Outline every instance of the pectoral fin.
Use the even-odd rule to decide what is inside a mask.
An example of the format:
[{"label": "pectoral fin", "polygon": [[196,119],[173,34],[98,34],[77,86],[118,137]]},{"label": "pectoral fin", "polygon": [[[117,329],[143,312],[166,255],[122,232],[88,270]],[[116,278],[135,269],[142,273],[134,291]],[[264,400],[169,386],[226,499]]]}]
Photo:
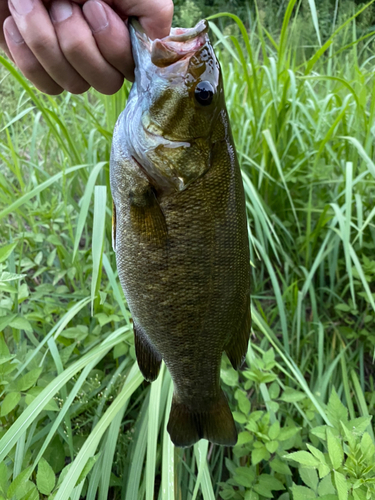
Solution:
[{"label": "pectoral fin", "polygon": [[227,345],[226,345],[224,349],[234,369],[240,368],[244,361],[247,352],[250,333],[251,322],[250,297],[249,295],[244,312],[242,316],[242,319]]},{"label": "pectoral fin", "polygon": [[139,326],[134,323],[133,325],[135,342],[135,348],[137,360],[140,370],[145,379],[151,382],[155,380],[158,376],[161,364],[162,358],[158,351],[152,345],[148,339],[147,335],[145,334]]},{"label": "pectoral fin", "polygon": [[130,216],[132,225],[139,235],[142,242],[156,245],[157,247],[166,246],[167,240],[167,228],[164,215],[153,191],[150,186],[148,189],[141,193],[130,192]]}]

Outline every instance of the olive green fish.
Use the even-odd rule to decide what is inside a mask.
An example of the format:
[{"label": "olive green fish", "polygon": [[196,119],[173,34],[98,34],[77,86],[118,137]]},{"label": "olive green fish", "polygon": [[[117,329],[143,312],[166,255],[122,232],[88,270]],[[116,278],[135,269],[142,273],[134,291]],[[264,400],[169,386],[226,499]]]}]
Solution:
[{"label": "olive green fish", "polygon": [[208,26],[204,20],[191,29],[174,28],[168,38],[152,41],[146,36],[137,21],[130,22],[131,43],[135,62],[135,80],[126,106],[115,127],[111,157],[111,186],[114,204],[113,240],[120,280],[133,318],[136,355],[141,372],[150,382],[157,378],[162,360],[166,363],[174,383],[174,392],[168,428],[171,439],[176,446],[189,446],[202,438],[223,445],[235,445],[237,434],[231,411],[220,386],[220,368],[222,352],[226,352],[233,366],[237,369],[242,363],[247,350],[250,328],[250,267],[244,191],[226,108],[220,68],[207,34]]}]

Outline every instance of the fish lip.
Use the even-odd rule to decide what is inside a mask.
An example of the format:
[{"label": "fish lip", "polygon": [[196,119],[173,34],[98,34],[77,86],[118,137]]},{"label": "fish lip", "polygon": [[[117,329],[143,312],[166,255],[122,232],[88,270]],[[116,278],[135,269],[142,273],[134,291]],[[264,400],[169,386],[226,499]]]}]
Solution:
[{"label": "fish lip", "polygon": [[129,26],[134,35],[133,42],[140,43],[146,51],[151,57],[151,63],[155,66],[161,68],[166,68],[171,66],[180,61],[184,61],[188,62],[192,55],[198,51],[207,41],[207,32],[209,28],[207,20],[201,20],[192,28],[171,28],[170,34],[163,38],[152,40],[148,37],[138,20],[135,18],[129,18]]},{"label": "fish lip", "polygon": [[[196,24],[193,28],[171,28],[170,35],[160,39],[155,39],[164,42],[183,42],[191,40],[195,38],[208,32],[209,27],[208,22],[205,18]],[[129,25],[133,28],[135,32],[143,38],[146,37],[152,44],[152,40],[147,36],[145,31],[136,17],[130,17],[129,20]]]}]

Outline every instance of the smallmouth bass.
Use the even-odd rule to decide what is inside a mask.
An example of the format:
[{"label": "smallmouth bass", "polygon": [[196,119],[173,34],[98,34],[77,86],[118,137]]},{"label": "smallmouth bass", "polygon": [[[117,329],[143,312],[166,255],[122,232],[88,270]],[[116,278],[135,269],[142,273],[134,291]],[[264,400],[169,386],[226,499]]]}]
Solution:
[{"label": "smallmouth bass", "polygon": [[135,67],[135,80],[125,109],[119,118],[114,131],[110,165],[111,187],[113,199],[113,241],[120,281],[133,318],[136,356],[142,374],[149,382],[157,379],[162,359],[166,364],[174,382],[174,393],[168,427],[172,442],[177,446],[189,446],[202,438],[223,445],[234,445],[238,438],[233,418],[220,384],[221,353],[226,352],[235,369],[242,364],[247,350],[250,328],[250,264],[244,191],[226,108],[220,67],[209,40],[207,21],[201,21],[192,29],[172,28],[170,36],[151,42],[135,19],[129,25]]}]

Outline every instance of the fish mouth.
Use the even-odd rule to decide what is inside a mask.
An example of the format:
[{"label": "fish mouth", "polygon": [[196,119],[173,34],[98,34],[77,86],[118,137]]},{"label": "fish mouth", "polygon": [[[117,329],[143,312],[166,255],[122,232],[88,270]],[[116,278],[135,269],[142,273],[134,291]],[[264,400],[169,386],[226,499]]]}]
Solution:
[{"label": "fish mouth", "polygon": [[207,20],[201,20],[194,28],[172,28],[169,36],[159,39],[152,40],[148,38],[145,32],[137,19],[131,18],[129,22],[134,31],[135,35],[138,39],[151,55],[151,61],[156,67],[164,68],[184,59],[188,59],[207,42],[207,32],[209,27]]}]

